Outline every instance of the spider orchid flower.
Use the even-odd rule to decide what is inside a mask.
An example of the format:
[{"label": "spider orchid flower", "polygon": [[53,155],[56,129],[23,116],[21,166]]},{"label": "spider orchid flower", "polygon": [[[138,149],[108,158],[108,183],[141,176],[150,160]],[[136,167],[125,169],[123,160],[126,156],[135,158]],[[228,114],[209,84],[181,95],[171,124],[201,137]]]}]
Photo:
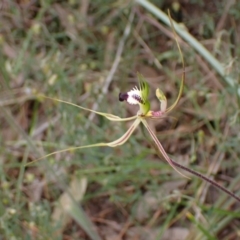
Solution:
[{"label": "spider orchid flower", "polygon": [[160,111],[152,111],[150,108],[150,103],[148,99],[149,91],[149,86],[142,75],[138,73],[139,87],[135,87],[128,92],[119,94],[119,101],[125,101],[129,104],[134,105],[139,105],[139,110],[136,115],[128,118],[122,118],[118,116],[107,113],[100,112],[77,105],[67,101],[62,100],[55,98],[47,97],[43,95],[38,95],[40,99],[44,98],[59,102],[65,103],[74,106],[83,110],[89,111],[99,115],[103,116],[109,120],[118,122],[123,121],[128,121],[135,120],[123,136],[111,142],[107,143],[99,143],[88,145],[83,146],[71,147],[61,150],[53,152],[33,161],[27,164],[30,164],[34,162],[48,157],[57,153],[87,148],[108,146],[109,147],[116,147],[125,143],[130,137],[138,125],[141,123],[145,126],[157,147],[157,151],[160,151],[163,157],[178,173],[187,178],[188,178],[176,169],[176,167],[180,168],[200,178],[213,185],[213,186],[231,196],[240,202],[240,198],[233,193],[216,182],[195,171],[184,166],[170,159],[156,136],[147,123],[147,119],[154,119],[161,118],[165,114],[173,110],[179,101],[180,98],[183,91],[184,82],[185,78],[185,69],[183,56],[179,44],[177,40],[177,36],[171,18],[170,13],[168,13],[174,36],[180,54],[183,70],[180,86],[179,92],[177,98],[173,104],[167,109],[167,100],[165,96],[162,91],[158,88],[156,91],[156,96],[160,103]]},{"label": "spider orchid flower", "polygon": [[138,74],[139,88],[135,87],[127,93],[119,93],[119,101],[125,101],[132,105],[139,105],[139,111],[135,116],[127,118],[122,118],[118,116],[106,113],[100,112],[90,109],[62,100],[54,98],[47,97],[43,95],[38,96],[40,97],[49,99],[68,104],[79,108],[83,110],[89,111],[94,113],[105,117],[111,121],[126,121],[135,120],[133,123],[123,136],[111,142],[107,143],[98,143],[89,145],[73,147],[53,152],[42,157],[32,162],[31,163],[48,157],[57,153],[87,148],[108,146],[109,147],[116,147],[121,145],[125,143],[130,137],[139,124],[142,123],[148,131],[149,133],[163,157],[170,165],[176,171],[184,177],[188,178],[178,170],[177,170],[172,161],[167,154],[156,136],[148,124],[146,119],[152,119],[161,118],[165,114],[171,111],[177,104],[181,96],[183,90],[185,75],[184,59],[180,48],[171,18],[170,14],[169,12],[169,17],[172,27],[177,46],[180,54],[183,70],[179,93],[177,98],[173,105],[167,108],[167,100],[165,96],[162,91],[158,88],[156,91],[156,96],[160,102],[160,111],[154,111],[150,110],[150,103],[148,99],[149,93],[149,85],[141,74]]},{"label": "spider orchid flower", "polygon": [[44,98],[64,103],[77,107],[81,109],[89,111],[105,117],[111,121],[126,121],[135,120],[125,134],[116,140],[108,143],[99,143],[88,145],[83,146],[71,147],[48,154],[43,157],[36,160],[36,161],[50,156],[58,153],[80,149],[87,148],[108,146],[109,147],[114,147],[119,146],[125,143],[130,137],[138,125],[141,123],[145,126],[165,160],[179,173],[185,177],[187,177],[177,170],[170,159],[156,136],[147,123],[146,119],[153,119],[160,118],[166,113],[173,109],[177,103],[181,95],[183,87],[184,81],[184,75],[182,78],[180,89],[177,99],[171,107],[167,108],[167,101],[165,96],[160,89],[156,89],[156,95],[160,102],[160,111],[154,111],[150,110],[150,103],[148,99],[149,91],[149,86],[142,75],[138,73],[139,88],[135,87],[127,93],[119,93],[119,101],[125,101],[132,105],[139,105],[139,111],[135,116],[127,118],[122,118],[118,116],[106,113],[95,111],[69,102],[54,98],[47,97],[43,95],[38,96]]},{"label": "spider orchid flower", "polygon": [[177,98],[175,102],[171,107],[167,108],[167,102],[166,98],[160,89],[156,89],[156,95],[160,102],[160,111],[150,111],[150,104],[147,99],[149,91],[149,87],[147,83],[144,79],[142,75],[138,74],[138,77],[140,81],[140,85],[139,88],[134,88],[130,91],[126,93],[119,93],[119,101],[126,101],[130,104],[134,105],[138,104],[140,108],[138,112],[135,116],[127,118],[121,118],[115,115],[110,114],[96,111],[65,101],[53,98],[47,97],[43,95],[38,96],[42,98],[45,98],[64,103],[77,107],[81,109],[89,111],[105,117],[111,121],[126,121],[135,120],[133,123],[123,136],[116,140],[108,143],[98,143],[90,145],[81,146],[75,147],[71,147],[51,153],[29,163],[30,164],[34,162],[58,153],[80,149],[86,148],[107,146],[110,147],[115,147],[124,144],[129,138],[138,125],[141,123],[145,126],[156,145],[158,149],[161,153],[164,158],[178,173],[187,178],[188,178],[176,169],[176,167],[180,168],[202,179],[211,184],[218,189],[224,192],[235,199],[240,202],[240,198],[235,194],[227,189],[216,182],[195,171],[184,166],[170,159],[159,141],[156,136],[147,123],[146,119],[152,119],[161,118],[162,115],[172,110],[176,105],[180,98],[182,92],[184,80],[184,71],[183,74],[179,93]]}]

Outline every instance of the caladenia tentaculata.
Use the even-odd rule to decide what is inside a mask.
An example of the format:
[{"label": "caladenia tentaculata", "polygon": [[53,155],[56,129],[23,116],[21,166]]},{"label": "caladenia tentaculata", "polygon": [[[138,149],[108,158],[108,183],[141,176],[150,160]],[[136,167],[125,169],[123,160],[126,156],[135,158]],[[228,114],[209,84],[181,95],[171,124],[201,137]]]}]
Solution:
[{"label": "caladenia tentaculata", "polygon": [[116,147],[121,145],[125,143],[130,137],[139,124],[143,124],[147,130],[152,139],[155,144],[157,152],[168,162],[170,166],[180,174],[185,177],[187,177],[176,168],[180,168],[206,181],[214,186],[220,190],[226,193],[234,198],[240,202],[240,198],[230,191],[225,188],[214,181],[193,170],[178,163],[172,160],[168,155],[162,146],[157,137],[152,130],[148,124],[147,119],[156,119],[161,118],[167,113],[173,110],[178,103],[183,91],[184,84],[185,78],[185,68],[183,56],[177,38],[171,18],[169,13],[169,17],[173,31],[174,35],[181,59],[182,63],[183,71],[181,79],[180,87],[178,95],[174,103],[169,107],[167,107],[167,100],[164,94],[160,89],[156,89],[156,96],[160,103],[160,107],[159,111],[155,111],[151,110],[150,103],[148,99],[149,95],[149,85],[145,79],[142,75],[138,73],[139,87],[135,87],[131,90],[127,92],[119,94],[119,101],[125,101],[129,104],[134,105],[138,105],[139,109],[136,115],[128,118],[122,118],[118,116],[112,114],[100,112],[77,105],[73,103],[55,98],[48,97],[41,94],[37,94],[39,98],[44,98],[49,99],[74,106],[83,110],[89,111],[102,116],[106,118],[111,121],[117,122],[126,121],[130,121],[135,120],[123,136],[111,142],[105,143],[99,143],[82,146],[77,146],[69,147],[65,149],[53,152],[42,157],[32,162],[28,163],[29,164],[34,162],[48,157],[58,153],[75,150],[87,148],[100,147],[108,146],[109,147]]}]

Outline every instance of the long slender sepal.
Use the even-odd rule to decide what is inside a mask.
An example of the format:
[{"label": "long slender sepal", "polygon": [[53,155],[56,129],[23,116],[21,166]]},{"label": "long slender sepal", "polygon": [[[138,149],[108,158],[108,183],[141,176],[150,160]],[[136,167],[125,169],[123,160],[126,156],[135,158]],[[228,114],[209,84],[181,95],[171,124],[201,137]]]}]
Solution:
[{"label": "long slender sepal", "polygon": [[128,121],[133,120],[137,118],[137,116],[135,116],[127,118],[121,118],[115,115],[106,113],[100,112],[90,109],[86,108],[70,102],[62,100],[55,98],[48,97],[44,95],[40,94],[36,95],[41,99],[42,98],[48,99],[59,102],[68,104],[69,105],[82,109],[88,111],[92,112],[105,117],[109,120],[111,121],[115,121],[119,122],[124,121]]},{"label": "long slender sepal", "polygon": [[181,59],[183,71],[181,80],[179,92],[177,98],[173,104],[168,108],[167,108],[166,112],[169,112],[175,108],[175,107],[178,103],[181,97],[183,90],[185,78],[185,65],[183,55],[177,39],[177,35],[173,24],[171,16],[169,11],[168,10],[168,14],[171,25],[173,32],[174,36],[179,52]]},{"label": "long slender sepal", "polygon": [[80,149],[96,147],[114,147],[119,146],[125,143],[129,138],[132,134],[133,132],[139,124],[141,120],[137,118],[124,135],[122,136],[118,139],[109,143],[99,143],[88,145],[75,147],[71,147],[61,150],[53,152],[35,160],[31,162],[27,163],[27,165],[31,164],[38,161],[56,154],[59,153],[70,151],[74,151]]},{"label": "long slender sepal", "polygon": [[141,121],[138,117],[123,136],[116,140],[112,142],[107,144],[107,146],[111,147],[115,147],[123,144],[127,141]]},{"label": "long slender sepal", "polygon": [[174,170],[184,177],[189,179],[190,178],[180,172],[174,165],[169,157],[162,146],[158,139],[154,133],[151,129],[146,121],[147,120],[142,119],[142,122],[148,131],[150,135],[154,141],[158,149],[161,153],[164,158]]},{"label": "long slender sepal", "polygon": [[[226,188],[219,184],[215,181],[194,170],[187,167],[181,164],[176,162],[170,158],[169,158],[173,165],[174,165],[179,168],[183,169],[185,171],[191,173],[191,174],[196,176],[210,184],[217,189],[224,192],[230,196],[234,198],[239,202],[240,202],[240,197],[239,197],[234,193],[230,191]],[[158,155],[161,156],[160,151],[157,147],[156,145],[154,146]]]}]

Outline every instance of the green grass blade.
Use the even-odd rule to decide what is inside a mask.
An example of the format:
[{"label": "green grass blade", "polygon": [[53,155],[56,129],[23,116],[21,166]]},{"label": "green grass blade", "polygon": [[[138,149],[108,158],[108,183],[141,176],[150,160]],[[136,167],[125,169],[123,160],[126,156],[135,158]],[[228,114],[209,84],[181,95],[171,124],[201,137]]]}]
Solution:
[{"label": "green grass blade", "polygon": [[[231,87],[235,86],[236,82],[232,77],[226,76],[224,68],[222,65],[209,51],[186,30],[174,21],[173,20],[174,27],[177,33],[187,42],[208,62],[215,70],[225,81],[228,85],[233,86]],[[145,8],[159,19],[165,23],[166,25],[171,26],[171,24],[168,17],[164,12],[148,1],[146,0],[136,0],[136,2]],[[238,94],[240,97],[240,89],[238,86]]]}]

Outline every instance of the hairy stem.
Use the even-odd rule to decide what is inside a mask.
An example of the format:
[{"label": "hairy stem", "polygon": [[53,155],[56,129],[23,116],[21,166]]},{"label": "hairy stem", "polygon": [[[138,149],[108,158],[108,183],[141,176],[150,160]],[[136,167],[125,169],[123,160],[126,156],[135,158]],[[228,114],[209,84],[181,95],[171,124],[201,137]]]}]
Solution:
[{"label": "hairy stem", "polygon": [[170,159],[173,165],[186,171],[204,180],[216,188],[224,192],[230,196],[234,198],[238,201],[240,202],[240,197],[237,196],[232,192],[227,189],[216,182],[197,172],[176,162],[174,160]]}]

